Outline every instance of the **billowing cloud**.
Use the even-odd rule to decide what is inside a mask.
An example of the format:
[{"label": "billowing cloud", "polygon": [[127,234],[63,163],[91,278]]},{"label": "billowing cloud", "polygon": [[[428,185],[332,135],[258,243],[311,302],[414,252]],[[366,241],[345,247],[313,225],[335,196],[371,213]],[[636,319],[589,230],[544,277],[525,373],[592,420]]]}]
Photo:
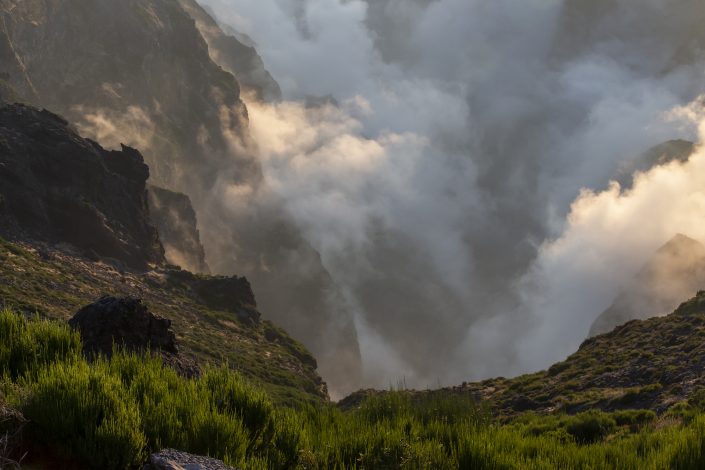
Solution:
[{"label": "billowing cloud", "polygon": [[[596,314],[609,306],[620,288],[635,275],[645,261],[652,257],[655,251],[679,232],[698,240],[705,240],[705,149],[699,146],[686,162],[674,161],[635,175],[632,189],[624,190],[614,181],[603,192],[583,189],[571,207],[563,233],[557,239],[544,242],[532,271],[524,279],[525,306],[537,322],[520,343],[526,367],[541,367],[558,356],[569,354],[586,336]],[[699,129],[700,141],[705,137],[705,116],[702,101],[698,100],[689,106],[676,108],[669,117],[686,119],[683,123]],[[537,347],[542,341],[551,344],[552,350]]]},{"label": "billowing cloud", "polygon": [[[694,127],[666,113],[690,102],[705,90],[700,50],[705,44],[699,23],[704,8],[697,1],[602,2],[600,8],[588,0],[382,0],[378,1],[204,0],[222,21],[252,38],[270,71],[282,86],[285,101],[275,104],[249,103],[251,129],[268,188],[284,201],[284,208],[299,224],[356,313],[367,375],[365,385],[387,386],[403,377],[410,386],[438,385],[491,375],[508,375],[548,365],[579,345],[593,319],[611,302],[619,284],[634,273],[652,251],[679,231],[698,237],[676,217],[650,221],[660,232],[644,227],[628,240],[629,228],[641,214],[628,200],[645,186],[640,181],[627,193],[608,183],[622,166],[654,145],[672,138],[695,139]],[[653,176],[659,184],[668,185],[670,180]],[[622,261],[610,271],[612,258]]]}]

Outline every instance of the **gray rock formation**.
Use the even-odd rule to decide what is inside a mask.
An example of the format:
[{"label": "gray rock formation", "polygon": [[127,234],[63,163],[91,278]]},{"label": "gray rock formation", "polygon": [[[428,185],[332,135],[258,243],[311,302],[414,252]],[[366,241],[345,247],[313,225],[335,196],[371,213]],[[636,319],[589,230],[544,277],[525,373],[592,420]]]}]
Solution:
[{"label": "gray rock formation", "polygon": [[92,141],[79,137],[63,119],[51,113],[20,105],[8,105],[0,109],[0,232],[11,236],[19,231],[37,239],[53,242],[68,242],[87,253],[116,259],[132,267],[139,268],[164,262],[163,250],[155,229],[151,224],[147,207],[145,185],[150,172],[138,151],[124,146],[121,151],[107,151]]},{"label": "gray rock formation", "polygon": [[166,449],[150,456],[149,463],[143,467],[143,470],[235,470],[234,468],[227,465],[222,461],[208,457],[198,456],[172,449]]},{"label": "gray rock formation", "polygon": [[179,0],[183,8],[196,22],[197,27],[208,44],[211,58],[224,69],[233,74],[244,89],[253,91],[257,99],[267,101],[275,101],[280,100],[282,95],[279,85],[266,69],[262,59],[253,46],[244,43],[233,35],[227,34],[207,11],[194,0]]},{"label": "gray rock formation", "polygon": [[148,189],[148,199],[151,218],[156,227],[165,250],[165,255],[168,262],[195,273],[210,273],[205,257],[205,251],[200,239],[196,214],[191,204],[189,197],[184,194],[171,191],[151,185]]},{"label": "gray rock formation", "polygon": [[634,176],[636,172],[645,172],[656,166],[666,165],[674,161],[685,162],[696,149],[698,147],[692,142],[681,140],[671,140],[656,146],[650,149],[635,159],[627,162],[620,168],[615,178],[623,189],[628,189],[632,187]]},{"label": "gray rock formation", "polygon": [[193,362],[179,356],[175,334],[171,329],[171,320],[154,315],[139,299],[132,297],[119,298],[106,296],[78,311],[69,322],[70,326],[80,332],[85,354],[89,357],[100,355],[110,358],[114,347],[122,347],[129,351],[141,353],[150,351],[161,356],[166,364],[174,368],[183,375],[190,377],[197,376],[201,373]]}]

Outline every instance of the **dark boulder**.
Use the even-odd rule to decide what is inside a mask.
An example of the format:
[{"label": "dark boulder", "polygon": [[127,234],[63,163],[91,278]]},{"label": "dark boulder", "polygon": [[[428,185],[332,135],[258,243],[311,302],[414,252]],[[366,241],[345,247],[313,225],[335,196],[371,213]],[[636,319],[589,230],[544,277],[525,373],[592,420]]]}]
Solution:
[{"label": "dark boulder", "polygon": [[160,355],[166,364],[174,368],[183,375],[190,377],[200,374],[194,362],[179,355],[175,334],[171,329],[171,321],[150,312],[140,299],[132,297],[119,298],[106,296],[96,302],[81,309],[69,322],[72,327],[80,332],[83,342],[85,354],[89,357],[100,355],[111,357],[115,345],[134,352],[151,352]]}]

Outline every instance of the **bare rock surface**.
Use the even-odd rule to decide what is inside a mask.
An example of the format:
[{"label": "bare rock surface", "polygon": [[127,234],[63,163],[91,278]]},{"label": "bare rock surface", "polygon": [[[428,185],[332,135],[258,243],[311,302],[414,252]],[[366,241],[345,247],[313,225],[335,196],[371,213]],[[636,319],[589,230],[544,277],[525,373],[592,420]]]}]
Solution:
[{"label": "bare rock surface", "polygon": [[69,243],[84,253],[93,253],[97,256],[116,259],[130,267],[145,268],[151,264],[164,263],[164,252],[156,231],[151,222],[147,206],[146,183],[149,176],[149,169],[138,151],[125,146],[119,151],[107,151],[91,140],[80,137],[64,119],[50,112],[22,105],[9,105],[0,108],[0,233],[8,234],[20,231],[35,238],[55,243]]},{"label": "bare rock surface", "polygon": [[112,355],[114,345],[123,347],[130,351],[141,352],[150,351],[160,355],[165,363],[187,377],[198,376],[200,373],[195,363],[179,355],[175,334],[172,330],[170,320],[154,314],[142,303],[141,299],[129,296],[120,298],[105,296],[96,302],[81,309],[68,323],[79,331],[83,341],[85,355],[92,356],[99,354],[108,357]]},{"label": "bare rock surface", "polygon": [[144,467],[143,470],[236,470],[235,468],[227,465],[223,462],[219,460],[207,457],[199,456],[171,449],[166,449],[151,455],[149,464]]}]

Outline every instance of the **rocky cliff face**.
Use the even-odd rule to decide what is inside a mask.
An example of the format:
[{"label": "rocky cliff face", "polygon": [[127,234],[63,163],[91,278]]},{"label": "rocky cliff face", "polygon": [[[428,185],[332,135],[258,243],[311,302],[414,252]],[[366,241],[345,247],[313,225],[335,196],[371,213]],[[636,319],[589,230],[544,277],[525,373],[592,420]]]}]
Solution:
[{"label": "rocky cliff face", "polygon": [[185,195],[154,186],[150,186],[148,192],[148,199],[151,218],[157,228],[160,238],[165,250],[165,255],[168,262],[194,273],[210,273],[205,257],[205,251],[201,242],[198,228],[196,215],[189,198]]},{"label": "rocky cliff face", "polygon": [[[208,264],[214,273],[245,275],[253,284],[263,313],[305,343],[320,359],[323,373],[344,388],[357,381],[361,369],[356,331],[350,318],[335,300],[338,294],[317,253],[311,248],[263,181],[262,170],[252,149],[247,129],[247,113],[236,78],[213,61],[212,56],[265,94],[276,89],[263,72],[253,49],[245,50],[216,28],[217,24],[193,3],[170,0],[0,0],[0,40],[7,60],[0,61],[0,72],[23,99],[61,114],[83,134],[113,149],[125,143],[140,149],[151,170],[150,183],[189,195],[197,214]],[[183,7],[189,7],[196,20]]]},{"label": "rocky cliff face", "polygon": [[70,243],[92,256],[115,258],[133,267],[141,268],[163,262],[164,254],[155,229],[151,224],[147,204],[145,184],[149,176],[149,170],[138,151],[124,146],[121,151],[107,151],[94,142],[79,137],[62,118],[50,113],[21,105],[8,105],[0,109],[0,228],[9,235],[25,232],[35,239]]},{"label": "rocky cliff face", "polygon": [[635,319],[646,319],[673,311],[683,299],[691,297],[705,286],[705,247],[700,242],[679,234],[659,249],[648,263],[640,270],[632,281],[623,287],[612,305],[597,318],[591,327],[590,336],[607,333],[619,325]]},{"label": "rocky cliff face", "polygon": [[210,53],[213,60],[227,71],[233,74],[244,89],[253,91],[256,99],[267,101],[275,101],[281,99],[281,89],[270,73],[266,69],[262,59],[253,47],[242,42],[234,36],[225,33],[209,13],[194,0],[179,0],[183,8],[196,22],[197,27],[208,44]]}]

